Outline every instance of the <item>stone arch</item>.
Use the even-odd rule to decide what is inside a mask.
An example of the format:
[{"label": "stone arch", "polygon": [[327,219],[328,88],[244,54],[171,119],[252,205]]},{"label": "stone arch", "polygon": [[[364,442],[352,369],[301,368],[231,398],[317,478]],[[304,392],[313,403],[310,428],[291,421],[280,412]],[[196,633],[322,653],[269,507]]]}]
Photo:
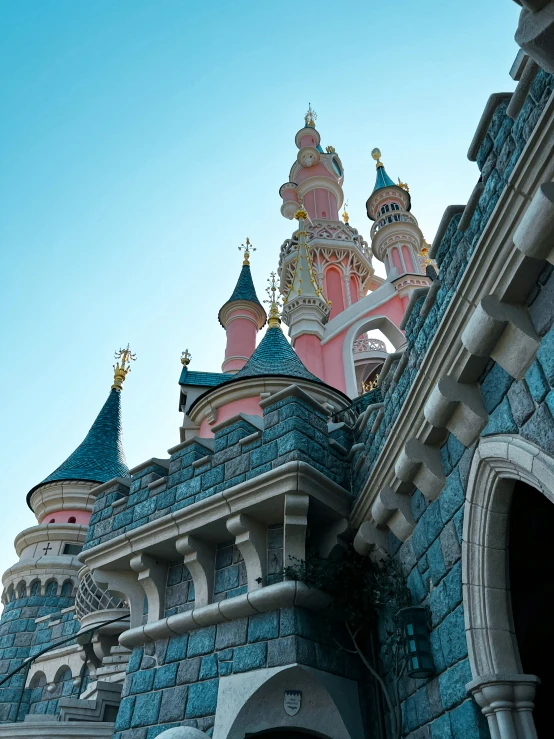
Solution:
[{"label": "stone arch", "polygon": [[[231,676],[220,682],[218,697],[218,718],[215,725],[213,739],[242,739],[247,734],[256,734],[273,729],[289,729],[307,732],[325,739],[348,739],[364,735],[358,695],[357,682],[312,668],[296,664],[296,665],[263,669]],[[301,691],[303,704],[297,715],[289,716],[284,712],[284,701],[285,691]]]},{"label": "stone arch", "polygon": [[[510,505],[515,481],[521,481],[533,487],[554,504],[554,459],[537,446],[519,436],[500,435],[481,439],[473,459],[468,480],[463,525],[462,561],[463,600],[467,643],[473,681],[467,686],[487,717],[492,735],[498,739],[506,737],[536,737],[532,713],[536,676],[523,674],[512,615],[507,564],[507,546]],[[513,710],[513,716],[508,710],[498,717],[494,708],[507,700]]]},{"label": "stone arch", "polygon": [[29,586],[29,594],[31,597],[34,596],[39,596],[41,591],[41,584],[40,579],[37,578],[32,581]]},{"label": "stone arch", "polygon": [[52,597],[58,595],[58,583],[56,579],[52,578],[47,580],[44,586],[44,592],[45,596]]},{"label": "stone arch", "polygon": [[349,397],[354,398],[358,395],[356,379],[353,358],[353,350],[354,342],[359,335],[370,330],[380,330],[393,345],[396,350],[404,344],[406,340],[402,331],[395,325],[391,319],[383,315],[375,315],[360,319],[350,326],[344,338],[343,347],[343,362],[345,374],[345,381],[346,393]]},{"label": "stone arch", "polygon": [[45,686],[47,682],[45,674],[42,670],[39,670],[33,674],[29,682],[29,689],[35,689],[41,687],[41,688]]},{"label": "stone arch", "polygon": [[63,582],[61,589],[61,597],[70,598],[72,597],[74,589],[74,582],[70,579],[68,579]]},{"label": "stone arch", "polygon": [[27,593],[27,585],[25,580],[22,580],[17,583],[16,589],[17,599],[21,598],[26,597]]}]

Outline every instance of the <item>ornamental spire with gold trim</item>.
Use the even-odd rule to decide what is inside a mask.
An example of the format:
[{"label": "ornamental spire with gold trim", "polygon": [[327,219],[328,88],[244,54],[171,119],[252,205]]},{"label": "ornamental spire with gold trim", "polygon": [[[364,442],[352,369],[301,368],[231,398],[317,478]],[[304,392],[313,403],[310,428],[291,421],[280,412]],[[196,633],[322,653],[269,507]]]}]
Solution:
[{"label": "ornamental spire with gold trim", "polygon": [[278,298],[276,295],[278,291],[276,280],[277,276],[273,271],[267,281],[269,283],[266,292],[269,298],[263,302],[269,304],[270,308],[268,318],[268,328],[280,328],[281,321],[280,318],[280,310],[281,306]]},{"label": "ornamental spire with gold trim", "polygon": [[315,128],[315,122],[317,119],[317,115],[315,111],[311,107],[311,103],[309,103],[309,107],[307,112],[304,118],[306,127],[310,127]]},{"label": "ornamental spire with gold trim", "polygon": [[127,374],[131,371],[130,362],[136,360],[136,354],[131,353],[129,343],[126,348],[115,352],[114,357],[117,363],[113,365],[114,371],[114,382],[111,388],[121,392]]}]

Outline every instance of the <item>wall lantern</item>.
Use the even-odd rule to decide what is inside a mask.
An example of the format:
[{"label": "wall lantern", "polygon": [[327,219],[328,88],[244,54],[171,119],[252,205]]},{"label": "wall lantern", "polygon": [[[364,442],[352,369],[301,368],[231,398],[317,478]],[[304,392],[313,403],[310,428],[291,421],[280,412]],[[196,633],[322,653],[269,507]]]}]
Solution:
[{"label": "wall lantern", "polygon": [[427,608],[419,606],[403,608],[398,614],[398,619],[402,636],[407,667],[407,675],[411,678],[423,679],[431,677],[435,672],[434,664],[431,649]]}]

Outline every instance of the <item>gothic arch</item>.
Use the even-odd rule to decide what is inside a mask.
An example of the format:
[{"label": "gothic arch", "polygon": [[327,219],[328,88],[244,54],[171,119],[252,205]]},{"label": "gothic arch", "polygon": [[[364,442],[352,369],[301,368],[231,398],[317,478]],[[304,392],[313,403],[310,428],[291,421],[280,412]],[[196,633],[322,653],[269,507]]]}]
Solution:
[{"label": "gothic arch", "polygon": [[407,341],[402,331],[387,316],[379,315],[374,316],[364,317],[352,324],[346,333],[343,343],[343,362],[345,374],[345,378],[346,394],[351,398],[355,398],[358,394],[356,378],[353,357],[353,350],[354,342],[359,335],[370,330],[380,330],[393,345],[396,350]]},{"label": "gothic arch", "polygon": [[467,686],[488,719],[491,735],[498,739],[517,737],[524,739],[536,737],[532,714],[535,687],[538,681],[536,676],[523,674],[512,614],[508,567],[508,541],[510,506],[515,481],[520,481],[533,487],[554,504],[554,459],[536,445],[516,435],[499,435],[481,439],[473,459],[468,480],[463,525],[462,560],[463,605],[469,658],[473,679]]}]

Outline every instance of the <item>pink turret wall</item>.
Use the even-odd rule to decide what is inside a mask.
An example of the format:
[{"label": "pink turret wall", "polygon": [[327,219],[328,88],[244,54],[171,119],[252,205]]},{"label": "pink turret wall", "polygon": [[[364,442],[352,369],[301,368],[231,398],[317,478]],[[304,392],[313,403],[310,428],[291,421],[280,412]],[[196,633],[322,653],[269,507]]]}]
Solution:
[{"label": "pink turret wall", "polygon": [[337,268],[329,267],[325,273],[325,293],[327,300],[331,301],[331,308],[330,319],[332,319],[344,310],[345,306],[344,301],[343,286],[343,282],[341,274]]},{"label": "pink turret wall", "polygon": [[[66,510],[62,510],[47,514],[39,523],[43,524],[54,523],[74,523],[84,525],[88,525],[91,516],[91,512],[79,510]],[[70,518],[74,518],[76,521],[69,521]]]},{"label": "pink turret wall", "polygon": [[307,369],[321,379],[323,379],[325,375],[323,361],[323,353],[321,343],[317,336],[310,334],[303,334],[298,337],[294,344],[294,348],[297,354]]},{"label": "pink turret wall", "polygon": [[257,324],[255,314],[243,307],[237,307],[237,309],[231,312],[227,320],[226,327],[227,341],[225,353],[225,359],[222,368],[224,372],[235,372],[241,369],[254,351],[256,346]]},{"label": "pink turret wall", "polygon": [[[249,398],[243,398],[230,402],[218,409],[216,424],[222,423],[232,417],[241,413],[263,417],[263,412],[259,405],[261,397],[259,395]],[[204,419],[201,424],[198,435],[202,438],[212,438],[214,435],[208,420]]]}]

